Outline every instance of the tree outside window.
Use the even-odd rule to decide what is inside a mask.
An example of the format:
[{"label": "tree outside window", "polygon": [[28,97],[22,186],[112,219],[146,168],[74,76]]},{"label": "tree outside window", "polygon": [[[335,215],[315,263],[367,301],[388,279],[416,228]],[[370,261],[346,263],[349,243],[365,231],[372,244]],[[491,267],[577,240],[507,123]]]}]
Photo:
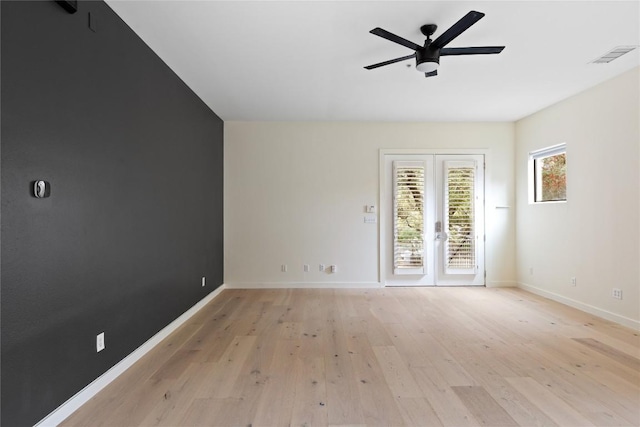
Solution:
[{"label": "tree outside window", "polygon": [[540,170],[538,177],[541,181],[541,194],[537,197],[537,201],[561,201],[566,200],[566,153],[550,156],[535,161],[539,164]]},{"label": "tree outside window", "polygon": [[566,145],[565,143],[532,152],[529,154],[530,166],[530,202],[554,202],[567,200],[566,187]]}]

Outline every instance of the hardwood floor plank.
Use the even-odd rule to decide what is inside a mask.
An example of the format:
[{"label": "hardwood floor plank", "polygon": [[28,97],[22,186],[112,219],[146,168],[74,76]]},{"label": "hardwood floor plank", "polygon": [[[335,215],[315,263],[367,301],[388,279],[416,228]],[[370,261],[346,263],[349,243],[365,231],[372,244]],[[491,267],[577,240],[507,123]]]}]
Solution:
[{"label": "hardwood floor plank", "polygon": [[637,405],[640,401],[634,404],[625,399],[618,398],[612,399],[610,390],[605,386],[595,381],[589,375],[582,375],[578,372],[581,368],[566,364],[562,366],[551,366],[547,368],[529,371],[529,376],[547,387],[547,389],[565,401],[596,425],[624,425],[628,423],[637,424],[640,416],[640,406]]},{"label": "hardwood floor plank", "polygon": [[411,374],[407,365],[394,346],[374,346],[373,350],[380,365],[386,381],[387,385],[391,390],[394,396],[398,397],[413,398],[423,397],[421,390]]},{"label": "hardwood floor plank", "polygon": [[405,422],[391,390],[387,385],[384,374],[370,343],[365,335],[359,334],[350,337],[349,343],[350,355],[359,393],[359,404],[362,408],[363,415],[367,425],[381,425],[400,426]]},{"label": "hardwood floor plank", "polygon": [[260,301],[260,304],[268,304],[267,308],[260,308],[265,311],[256,316],[252,321],[254,333],[248,336],[254,336],[255,340],[251,348],[248,353],[243,365],[239,368],[238,377],[232,389],[229,394],[229,397],[238,398],[246,402],[256,402],[264,387],[269,378],[271,368],[275,354],[275,347],[278,342],[279,325],[276,320],[278,312],[268,310],[272,303],[267,303]]},{"label": "hardwood floor plank", "polygon": [[311,359],[324,356],[324,344],[327,339],[329,328],[329,310],[331,309],[334,299],[332,290],[327,290],[323,289],[317,291],[323,291],[316,294],[304,294],[308,297],[304,300],[303,308],[304,312],[302,324],[303,324],[301,339],[302,345],[300,353],[300,357],[306,359]]},{"label": "hardwood floor plank", "polygon": [[250,352],[256,339],[256,336],[240,336],[233,339],[223,354],[218,362],[203,365],[208,367],[200,387],[196,395],[197,398],[223,398],[230,397],[230,393],[233,388],[234,384],[237,380],[241,369]]},{"label": "hardwood floor plank", "polygon": [[[423,394],[434,410],[438,418],[444,426],[458,427],[473,426],[479,425],[467,407],[462,402],[452,389],[442,377],[438,377],[437,371],[429,372],[424,368],[412,368],[411,372],[422,391]],[[435,376],[435,381],[431,379]]]},{"label": "hardwood floor plank", "polygon": [[[410,426],[422,427],[425,426],[444,426],[440,420],[426,398],[402,398],[398,397],[395,400],[401,412],[405,425]],[[390,425],[401,425],[399,424],[387,424]]]},{"label": "hardwood floor plank", "polygon": [[452,389],[474,416],[482,425],[496,426],[515,426],[519,425],[515,421],[491,396],[482,386],[453,386]]},{"label": "hardwood floor plank", "polygon": [[301,322],[283,322],[279,328],[279,338],[286,340],[299,340],[302,335],[302,326]]},{"label": "hardwood floor plank", "polygon": [[487,391],[504,409],[520,426],[559,426],[546,413],[528,400],[525,396],[520,393],[510,384],[505,380],[503,384],[484,387]]},{"label": "hardwood floor plank", "polygon": [[327,330],[323,337],[323,346],[322,351],[325,363],[328,413],[328,423],[332,425],[365,424],[361,406],[354,402],[359,402],[359,391],[357,385],[357,380],[349,354],[346,335],[342,324],[342,320],[335,303],[327,312]]},{"label": "hardwood floor plank", "polygon": [[400,323],[388,323],[383,325],[388,334],[393,344],[406,361],[409,368],[414,367],[422,367],[431,366],[432,364],[429,358],[421,345],[425,340],[426,336],[422,336],[420,340],[416,340],[409,332],[404,324]]},{"label": "hardwood floor plank", "polygon": [[226,414],[235,414],[225,410],[229,408],[234,408],[234,403],[237,403],[237,399],[233,398],[220,399],[212,398],[195,398],[187,409],[186,413],[179,424],[175,424],[180,426],[201,427],[221,427],[234,425],[230,419],[224,416]]},{"label": "hardwood floor plank", "polygon": [[187,367],[176,381],[168,384],[162,398],[156,400],[156,404],[139,424],[144,425],[155,426],[164,425],[178,425],[184,415],[190,404],[195,398],[196,391],[198,390],[200,377],[199,374],[202,368],[199,363],[191,363]]},{"label": "hardwood floor plank", "polygon": [[419,348],[421,348],[428,360],[428,362],[424,367],[425,372],[437,372],[437,378],[433,375],[432,380],[441,382],[448,385],[474,385],[478,383],[468,371],[457,361],[455,356],[448,351],[442,344],[426,332],[421,334],[412,334]]},{"label": "hardwood floor plank", "polygon": [[200,350],[196,350],[185,348],[179,350],[175,353],[155,372],[151,378],[152,380],[173,379],[177,379],[184,371],[188,367],[190,363],[199,359],[201,352]]},{"label": "hardwood floor plank", "polygon": [[268,426],[274,426],[289,425],[292,415],[295,399],[296,385],[298,380],[297,376],[300,372],[295,368],[300,346],[298,341],[286,340],[278,340],[274,349],[274,356],[268,371],[268,378],[263,392],[260,396],[253,424]]},{"label": "hardwood floor plank", "polygon": [[625,353],[592,338],[574,338],[575,341],[610,358],[615,361],[636,371],[640,371],[640,359],[637,358]]},{"label": "hardwood floor plank", "polygon": [[561,399],[530,377],[522,377],[518,378],[507,378],[506,380],[516,388],[521,393],[527,397],[531,402],[539,407],[544,409],[544,412],[558,424],[562,426],[594,426],[591,422]]},{"label": "hardwood floor plank", "polygon": [[628,382],[623,380],[617,376],[604,371],[590,371],[585,373],[599,385],[604,387],[605,391],[600,394],[601,397],[607,397],[605,405],[609,407],[615,412],[619,414],[629,421],[633,426],[640,426],[640,390],[637,386],[633,386]]},{"label": "hardwood floor plank", "polygon": [[640,371],[633,368],[633,367],[620,364],[600,352],[591,349],[569,338],[553,339],[548,338],[535,345],[529,345],[540,357],[549,359],[555,366],[559,360],[583,371],[591,371],[606,370],[608,373],[619,376],[623,381],[629,382],[632,386],[636,386],[640,385]]},{"label": "hardwood floor plank", "polygon": [[105,405],[101,405],[99,401],[89,410],[83,411],[75,420],[73,415],[60,425],[73,425],[96,426],[141,425],[142,421],[150,411],[151,412],[158,402],[164,399],[164,392],[171,382],[167,381],[149,381],[142,382],[139,386],[133,388],[136,398],[131,400],[126,393],[121,398],[114,396],[113,401]]},{"label": "hardwood floor plank", "polygon": [[368,310],[376,319],[378,321],[382,323],[399,323],[398,310],[393,306],[395,305],[393,299],[389,298],[385,298],[385,293],[381,289],[370,293],[370,297],[368,301]]},{"label": "hardwood floor plank", "polygon": [[322,426],[328,424],[327,395],[325,378],[326,378],[324,362],[324,358],[317,357],[310,360],[297,359],[295,366],[297,377],[293,409],[291,419],[291,425],[300,426]]}]

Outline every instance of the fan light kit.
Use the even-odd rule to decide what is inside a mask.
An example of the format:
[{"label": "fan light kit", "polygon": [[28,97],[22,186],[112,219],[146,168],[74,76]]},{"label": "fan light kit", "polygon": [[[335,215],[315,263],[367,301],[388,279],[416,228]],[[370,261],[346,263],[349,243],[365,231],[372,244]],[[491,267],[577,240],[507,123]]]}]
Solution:
[{"label": "fan light kit", "polygon": [[427,38],[423,46],[421,46],[378,27],[369,32],[373,34],[406,47],[415,51],[413,54],[364,67],[369,70],[413,58],[416,58],[416,69],[420,72],[425,73],[425,77],[436,76],[439,65],[440,56],[465,55],[490,54],[497,54],[501,52],[505,46],[464,47],[456,48],[448,48],[444,47],[482,18],[485,14],[475,11],[471,11],[462,18],[432,42],[431,37],[437,29],[437,25],[433,24],[424,25],[419,29]]}]

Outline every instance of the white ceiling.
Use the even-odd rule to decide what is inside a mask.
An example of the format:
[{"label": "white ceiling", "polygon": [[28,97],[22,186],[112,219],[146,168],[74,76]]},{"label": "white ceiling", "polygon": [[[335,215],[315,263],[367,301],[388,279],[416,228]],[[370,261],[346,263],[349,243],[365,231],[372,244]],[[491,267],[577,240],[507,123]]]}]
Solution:
[{"label": "white ceiling", "polygon": [[[109,6],[224,120],[343,121],[514,121],[639,65],[639,48],[608,64],[588,63],[618,45],[640,45],[640,1],[314,1],[138,1],[108,0]],[[415,61],[409,60],[373,70],[365,70],[363,66],[411,54],[411,50],[368,33],[377,26],[422,45],[425,40],[419,29],[422,24],[435,23],[439,26],[434,39],[471,9],[487,14],[447,47],[506,45],[500,55],[442,57],[438,77],[426,78],[414,69]]]}]

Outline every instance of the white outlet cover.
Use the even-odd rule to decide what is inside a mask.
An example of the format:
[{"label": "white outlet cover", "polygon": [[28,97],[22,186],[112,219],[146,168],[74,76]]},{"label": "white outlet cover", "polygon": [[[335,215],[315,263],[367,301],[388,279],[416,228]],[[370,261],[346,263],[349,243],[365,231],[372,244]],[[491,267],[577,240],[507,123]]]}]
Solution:
[{"label": "white outlet cover", "polygon": [[96,336],[96,351],[99,352],[105,349],[105,342],[104,331]]}]

